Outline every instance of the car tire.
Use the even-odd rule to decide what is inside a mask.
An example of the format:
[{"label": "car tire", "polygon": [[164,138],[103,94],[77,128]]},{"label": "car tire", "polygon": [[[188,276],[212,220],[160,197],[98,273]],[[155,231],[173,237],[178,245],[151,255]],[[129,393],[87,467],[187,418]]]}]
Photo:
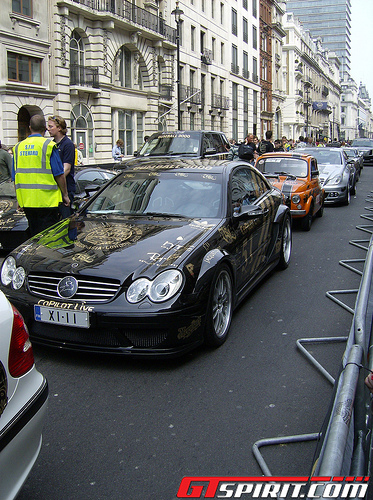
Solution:
[{"label": "car tire", "polygon": [[351,191],[349,187],[347,187],[346,192],[346,196],[344,202],[343,200],[343,205],[349,206],[348,205],[350,204],[351,198]]},{"label": "car tire", "polygon": [[308,213],[305,217],[302,218],[301,223],[301,229],[304,231],[308,231],[311,229],[312,221],[312,215],[313,209],[311,206],[310,209]]},{"label": "car tire", "polygon": [[316,217],[321,218],[323,216],[324,208],[324,202],[323,202],[320,207],[316,214]]},{"label": "car tire", "polygon": [[292,232],[291,221],[290,216],[287,215],[284,221],[282,229],[281,244],[280,257],[278,265],[278,268],[282,270],[286,269],[289,265],[291,255],[292,243]]},{"label": "car tire", "polygon": [[211,285],[210,293],[207,311],[205,335],[205,343],[210,346],[215,347],[221,346],[227,338],[231,322],[233,307],[233,282],[231,273],[228,267],[223,264],[218,268]]}]

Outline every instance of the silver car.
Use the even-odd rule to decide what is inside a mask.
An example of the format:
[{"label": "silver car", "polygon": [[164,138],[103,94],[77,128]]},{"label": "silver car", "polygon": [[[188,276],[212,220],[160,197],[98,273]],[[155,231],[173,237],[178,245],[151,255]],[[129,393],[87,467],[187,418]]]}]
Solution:
[{"label": "silver car", "polygon": [[42,429],[47,409],[48,387],[45,377],[38,372],[35,367],[33,353],[26,326],[20,313],[9,303],[4,294],[0,291],[0,469],[1,473],[0,488],[0,500],[10,500],[16,497],[38,456],[42,440]]},{"label": "silver car", "polygon": [[357,180],[355,166],[350,162],[346,153],[342,148],[315,147],[313,148],[307,148],[299,149],[299,152],[309,154],[315,158],[317,162],[319,173],[319,181],[325,192],[324,204],[343,204],[348,205],[351,199],[351,195],[354,195],[356,191],[356,182]]}]

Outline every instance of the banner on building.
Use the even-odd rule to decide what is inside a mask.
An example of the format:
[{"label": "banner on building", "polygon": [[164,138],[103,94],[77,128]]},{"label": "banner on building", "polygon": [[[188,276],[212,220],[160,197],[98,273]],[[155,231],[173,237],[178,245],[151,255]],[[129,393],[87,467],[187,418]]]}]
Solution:
[{"label": "banner on building", "polygon": [[328,102],[320,101],[316,101],[312,103],[312,106],[313,110],[326,110],[328,105]]}]

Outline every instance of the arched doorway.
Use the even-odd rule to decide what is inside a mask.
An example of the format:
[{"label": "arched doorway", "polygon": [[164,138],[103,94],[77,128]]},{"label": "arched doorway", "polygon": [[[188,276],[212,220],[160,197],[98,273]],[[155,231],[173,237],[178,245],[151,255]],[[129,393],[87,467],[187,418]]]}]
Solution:
[{"label": "arched doorway", "polygon": [[27,138],[30,134],[29,125],[31,116],[38,114],[43,116],[43,113],[39,107],[26,105],[20,108],[17,116],[18,128],[17,133],[18,141],[21,141]]},{"label": "arched doorway", "polygon": [[72,139],[77,145],[78,149],[82,152],[84,160],[94,157],[94,149],[93,126],[93,121],[91,113],[88,107],[84,103],[80,103],[75,105],[71,113],[71,135]]}]

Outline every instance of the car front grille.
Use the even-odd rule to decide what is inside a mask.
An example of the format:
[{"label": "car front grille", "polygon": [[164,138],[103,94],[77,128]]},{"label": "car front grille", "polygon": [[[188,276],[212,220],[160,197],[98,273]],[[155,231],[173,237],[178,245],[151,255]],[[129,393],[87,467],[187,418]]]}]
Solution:
[{"label": "car front grille", "polygon": [[156,348],[164,343],[170,334],[169,329],[159,330],[149,330],[145,331],[130,329],[111,328],[103,325],[99,328],[93,328],[87,329],[68,327],[61,325],[52,325],[35,321],[32,326],[31,331],[31,339],[35,342],[44,343],[42,342],[51,341],[65,346],[68,344],[77,348],[85,346],[95,346],[105,348],[124,348],[128,347],[143,348]]},{"label": "car front grille", "polygon": [[[77,291],[71,300],[88,303],[106,302],[112,299],[118,291],[120,287],[120,280],[107,279],[85,276],[75,276],[78,282],[78,287]],[[58,292],[58,283],[67,275],[35,274],[29,274],[28,279],[28,285],[30,292],[34,295],[61,300],[61,297]]]}]

